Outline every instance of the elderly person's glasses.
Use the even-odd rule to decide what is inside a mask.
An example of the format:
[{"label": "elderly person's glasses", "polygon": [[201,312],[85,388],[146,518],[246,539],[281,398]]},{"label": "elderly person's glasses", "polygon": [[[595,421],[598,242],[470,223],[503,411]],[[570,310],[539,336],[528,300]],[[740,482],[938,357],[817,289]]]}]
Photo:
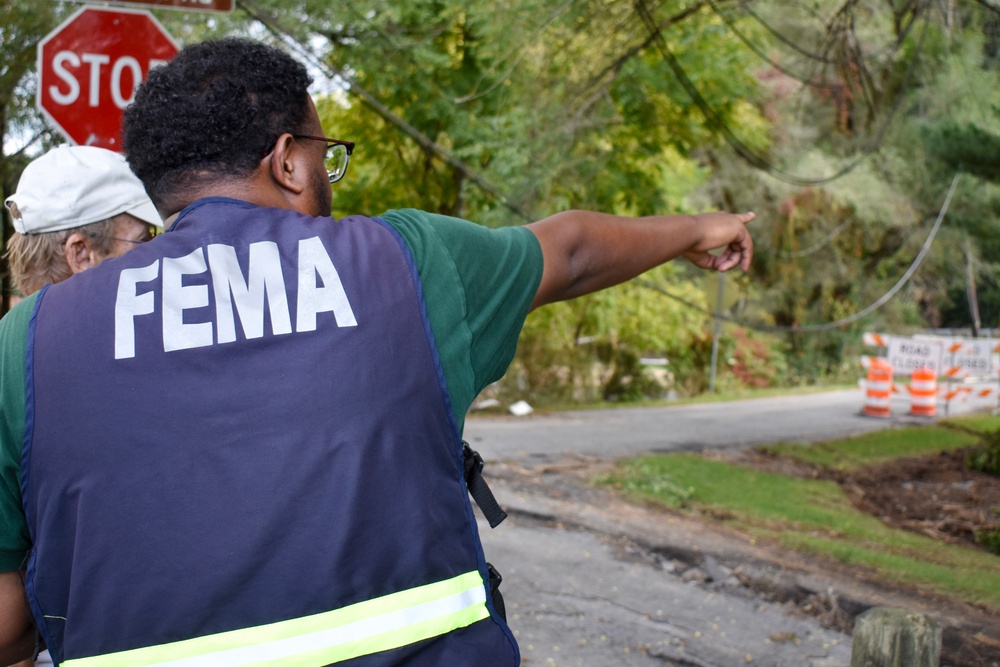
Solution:
[{"label": "elderly person's glasses", "polygon": [[110,239],[117,241],[134,244],[141,244],[151,240],[156,236],[159,230],[153,225],[146,225],[142,235],[136,239],[131,239],[111,236]]},{"label": "elderly person's glasses", "polygon": [[296,139],[306,139],[325,142],[327,144],[326,149],[325,162],[330,184],[334,183],[342,179],[346,172],[355,144],[354,142],[344,141],[320,136],[293,134],[292,137]]}]

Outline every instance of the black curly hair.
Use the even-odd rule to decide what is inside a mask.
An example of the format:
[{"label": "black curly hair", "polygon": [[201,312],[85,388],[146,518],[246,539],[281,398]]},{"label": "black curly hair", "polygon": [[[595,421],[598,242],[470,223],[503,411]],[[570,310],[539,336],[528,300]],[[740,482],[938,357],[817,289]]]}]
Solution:
[{"label": "black curly hair", "polygon": [[239,38],[226,38],[187,46],[169,63],[151,70],[147,79],[137,90],[133,103],[123,111],[122,145],[130,167],[145,186],[152,200],[162,210],[188,186],[213,178],[249,176],[283,132],[302,131],[308,112],[308,87],[312,80],[304,66],[283,51],[255,41]]}]

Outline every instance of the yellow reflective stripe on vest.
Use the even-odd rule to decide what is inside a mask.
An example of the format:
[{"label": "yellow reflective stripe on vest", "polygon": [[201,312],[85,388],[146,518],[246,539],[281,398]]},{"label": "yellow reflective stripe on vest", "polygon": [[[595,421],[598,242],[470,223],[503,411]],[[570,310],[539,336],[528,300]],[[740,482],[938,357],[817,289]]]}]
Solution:
[{"label": "yellow reflective stripe on vest", "polygon": [[477,570],[457,577],[311,616],[160,645],[85,658],[63,661],[64,667],[207,667],[233,666],[276,667],[316,667],[396,648],[445,634],[488,617],[484,581]]}]

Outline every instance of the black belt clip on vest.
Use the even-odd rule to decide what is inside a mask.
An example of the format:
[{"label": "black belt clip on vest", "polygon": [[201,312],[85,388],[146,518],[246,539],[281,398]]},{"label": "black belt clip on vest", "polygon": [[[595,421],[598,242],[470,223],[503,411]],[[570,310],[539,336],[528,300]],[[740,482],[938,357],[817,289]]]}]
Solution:
[{"label": "black belt clip on vest", "polygon": [[[463,440],[464,474],[467,486],[473,499],[479,507],[492,528],[496,527],[508,516],[499,505],[482,475],[482,471],[485,464],[480,454],[471,448],[467,442]],[[496,611],[502,619],[506,620],[505,604],[499,588],[502,578],[500,574],[491,563],[487,563],[492,600]]]},{"label": "black belt clip on vest", "polygon": [[482,471],[484,467],[484,461],[479,453],[472,449],[467,442],[463,440],[464,476],[470,493],[492,528],[497,527],[508,515],[499,505],[482,475]]}]

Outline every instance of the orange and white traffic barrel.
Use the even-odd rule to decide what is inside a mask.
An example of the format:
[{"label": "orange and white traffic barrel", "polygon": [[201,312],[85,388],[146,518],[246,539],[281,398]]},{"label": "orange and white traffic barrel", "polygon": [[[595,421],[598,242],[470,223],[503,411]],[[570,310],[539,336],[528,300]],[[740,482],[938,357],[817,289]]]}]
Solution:
[{"label": "orange and white traffic barrel", "polygon": [[867,370],[867,377],[865,385],[866,394],[863,414],[876,417],[890,417],[891,415],[892,367],[885,359],[876,357],[870,359]]},{"label": "orange and white traffic barrel", "polygon": [[924,367],[913,370],[911,378],[911,382],[908,388],[911,398],[911,415],[931,417],[936,416],[937,398],[937,391],[936,372],[929,368]]}]

